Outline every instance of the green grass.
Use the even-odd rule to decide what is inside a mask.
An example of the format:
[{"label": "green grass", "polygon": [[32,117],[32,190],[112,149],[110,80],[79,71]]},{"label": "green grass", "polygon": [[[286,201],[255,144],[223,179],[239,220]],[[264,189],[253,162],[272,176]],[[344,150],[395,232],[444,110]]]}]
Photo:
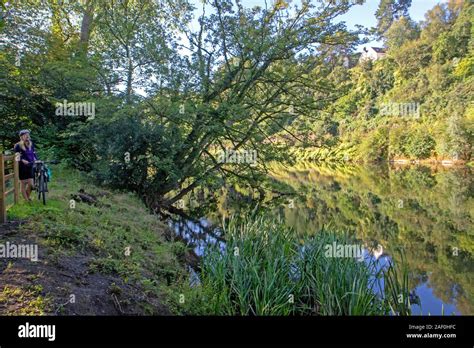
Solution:
[{"label": "green grass", "polygon": [[[76,171],[57,166],[53,170],[53,178],[49,190],[48,202],[45,207],[36,199],[32,204],[22,201],[8,211],[9,219],[28,220],[21,228],[33,231],[40,237],[40,243],[49,246],[51,260],[64,254],[85,253],[93,256],[89,266],[91,272],[98,272],[118,274],[127,282],[138,285],[147,292],[158,296],[163,294],[163,290],[169,284],[182,278],[185,271],[181,261],[185,251],[184,245],[179,242],[169,242],[165,240],[164,235],[167,228],[157,217],[149,213],[141,200],[134,194],[107,191],[94,185],[86,175]],[[71,194],[77,193],[79,189],[99,197],[99,204],[96,206],[77,201],[74,209],[70,207]]]},{"label": "green grass", "polygon": [[[176,308],[185,314],[230,315],[372,315],[408,314],[410,309],[398,302],[398,293],[407,294],[406,284],[399,281],[394,272],[399,272],[395,266],[387,272],[376,274],[374,265],[358,261],[354,258],[325,257],[325,246],[335,241],[341,244],[353,244],[357,242],[346,235],[338,235],[324,231],[302,239],[280,222],[261,217],[242,222],[235,220],[225,227],[228,243],[225,252],[213,247],[205,254],[200,274],[201,282],[199,286],[188,286],[180,290],[183,301],[175,303]],[[382,276],[389,279],[383,295],[377,295],[375,290]]]}]

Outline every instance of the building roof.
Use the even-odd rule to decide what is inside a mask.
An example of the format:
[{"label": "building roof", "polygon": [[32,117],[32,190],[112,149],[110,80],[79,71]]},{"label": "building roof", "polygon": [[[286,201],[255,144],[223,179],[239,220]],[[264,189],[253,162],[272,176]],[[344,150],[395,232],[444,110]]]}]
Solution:
[{"label": "building roof", "polygon": [[380,53],[385,53],[385,49],[378,47],[371,47],[375,52]]}]

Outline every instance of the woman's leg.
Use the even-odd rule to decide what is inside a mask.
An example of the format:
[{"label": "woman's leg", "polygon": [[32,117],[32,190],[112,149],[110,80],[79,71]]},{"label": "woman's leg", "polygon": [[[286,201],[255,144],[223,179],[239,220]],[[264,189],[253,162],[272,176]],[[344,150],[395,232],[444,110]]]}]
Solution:
[{"label": "woman's leg", "polygon": [[28,186],[27,188],[29,179],[27,180],[21,180],[21,190],[23,198],[27,201],[29,200],[29,194],[27,192]]},{"label": "woman's leg", "polygon": [[31,199],[30,197],[33,186],[33,179],[28,179],[27,182],[28,182],[28,186],[26,191],[28,199],[28,200],[32,200]]}]

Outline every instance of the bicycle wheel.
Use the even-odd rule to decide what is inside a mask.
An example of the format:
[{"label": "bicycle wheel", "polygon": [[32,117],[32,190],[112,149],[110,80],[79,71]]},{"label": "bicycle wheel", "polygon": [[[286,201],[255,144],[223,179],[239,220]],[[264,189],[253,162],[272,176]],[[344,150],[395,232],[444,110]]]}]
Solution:
[{"label": "bicycle wheel", "polygon": [[38,198],[39,201],[41,199],[42,185],[41,175],[42,174],[38,175],[36,185],[37,192]]},{"label": "bicycle wheel", "polygon": [[43,172],[41,172],[39,177],[38,194],[38,199],[42,200],[44,205],[46,205],[46,201],[45,182],[45,177]]},{"label": "bicycle wheel", "polygon": [[47,181],[45,172],[43,172],[43,204],[46,205],[46,195],[48,191],[47,186]]}]

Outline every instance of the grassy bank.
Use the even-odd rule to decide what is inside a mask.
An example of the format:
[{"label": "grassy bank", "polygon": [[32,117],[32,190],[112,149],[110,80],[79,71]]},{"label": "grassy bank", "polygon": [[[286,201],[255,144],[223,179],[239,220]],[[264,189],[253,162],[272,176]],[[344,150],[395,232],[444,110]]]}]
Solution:
[{"label": "grassy bank", "polygon": [[[280,222],[259,217],[242,223],[233,220],[226,228],[228,243],[225,251],[214,248],[209,249],[204,258],[200,275],[201,281],[200,286],[181,288],[183,303],[176,304],[177,310],[187,314],[250,315],[370,315],[409,314],[407,279],[398,268],[392,267],[383,271],[376,271],[375,262],[361,262],[352,257],[327,257],[326,246],[334,243],[345,245],[357,243],[357,241],[347,236],[321,231],[313,236],[299,237]],[[386,285],[382,293],[378,292],[383,276]]]},{"label": "grassy bank", "polygon": [[[169,314],[164,294],[169,286],[185,274],[183,263],[185,251],[183,243],[166,241],[167,226],[149,213],[139,198],[132,194],[112,192],[94,186],[84,174],[56,166],[53,171],[48,203],[45,207],[36,200],[30,204],[23,201],[8,211],[9,220],[20,221],[17,236],[38,244],[40,259],[38,263],[13,260],[8,265],[17,269],[14,274],[19,274],[25,269],[39,290],[28,303],[17,303],[15,307],[4,305],[3,314],[22,314],[30,305],[41,306],[33,313],[46,314],[62,313],[69,314],[115,314],[119,313],[140,314]],[[93,313],[93,307],[80,308],[80,300],[86,307],[87,298],[110,301],[116,309],[106,308],[101,312]],[[4,279],[0,291],[11,293],[26,293],[30,284],[7,284],[9,279]],[[2,241],[12,241],[16,233],[0,235]],[[76,303],[68,303],[69,294],[77,295]],[[92,293],[92,287],[103,288],[102,292]],[[92,197],[92,202],[82,201],[82,197]],[[7,301],[8,297],[0,295],[0,309],[2,298]],[[63,275],[67,276],[63,279],[54,279]],[[67,282],[64,287],[60,285],[61,281]]]}]

